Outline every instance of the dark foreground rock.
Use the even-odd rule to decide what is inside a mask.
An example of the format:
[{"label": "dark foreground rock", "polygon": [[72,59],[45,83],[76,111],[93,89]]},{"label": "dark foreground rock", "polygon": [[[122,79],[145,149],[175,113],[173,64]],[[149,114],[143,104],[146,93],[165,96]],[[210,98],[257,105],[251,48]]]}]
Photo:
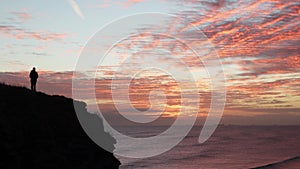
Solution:
[{"label": "dark foreground rock", "polygon": [[[0,165],[1,169],[7,168],[14,169],[117,169],[120,163],[112,154],[104,150],[94,143],[86,134],[83,130],[78,120],[73,107],[73,100],[60,96],[50,96],[43,93],[33,93],[26,88],[9,86],[0,84],[0,150],[1,154]],[[111,149],[114,149],[115,139],[105,132],[102,126],[98,131],[103,133],[104,139],[111,144]],[[88,113],[86,110],[86,104],[82,102],[77,102],[82,113]],[[94,115],[90,114],[91,118],[99,118]]]}]

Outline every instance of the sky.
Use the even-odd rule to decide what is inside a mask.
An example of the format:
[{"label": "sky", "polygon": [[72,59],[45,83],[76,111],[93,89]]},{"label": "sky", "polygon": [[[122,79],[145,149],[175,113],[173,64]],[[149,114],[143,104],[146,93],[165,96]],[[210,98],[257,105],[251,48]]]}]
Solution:
[{"label": "sky", "polygon": [[[79,78],[88,81],[95,77],[96,101],[101,111],[112,114],[118,110],[122,111],[134,118],[143,115],[151,119],[160,115],[166,119],[176,117],[181,108],[186,108],[186,118],[191,113],[197,111],[199,119],[205,119],[211,105],[211,92],[219,92],[212,88],[213,84],[226,87],[226,103],[221,123],[225,124],[266,125],[296,125],[300,123],[300,2],[279,0],[181,0],[131,0],[113,1],[107,0],[101,1],[97,0],[85,1],[81,0],[27,1],[3,0],[0,6],[0,81],[9,84],[29,87],[28,73],[35,65],[40,76],[37,89],[50,94],[57,94],[72,97],[72,79]],[[92,53],[98,56],[97,52],[105,49],[106,45],[114,45],[103,60],[96,68],[96,77],[87,71],[73,75],[78,60],[85,57],[87,48]],[[88,103],[90,111],[94,111],[91,95],[92,89],[83,87],[75,90],[81,91],[81,99]],[[126,16],[148,12],[171,14],[169,20],[163,20],[155,15],[149,17],[140,15],[132,20],[126,20]],[[105,45],[94,48],[86,47],[93,42],[93,37],[97,44],[101,42]],[[114,36],[119,37],[117,44],[108,44]],[[159,69],[143,69],[145,65]],[[138,29],[130,30],[132,25],[138,25]],[[214,65],[215,61],[220,62],[222,66]],[[106,25],[107,33],[101,34]],[[195,105],[201,108],[194,111]],[[139,111],[133,112],[132,107]],[[225,83],[221,82],[223,75]],[[127,84],[131,85],[127,91]],[[127,32],[129,37],[124,38]],[[220,79],[215,82],[211,79]],[[194,50],[199,51],[196,55]],[[146,22],[151,24],[140,24]]]}]

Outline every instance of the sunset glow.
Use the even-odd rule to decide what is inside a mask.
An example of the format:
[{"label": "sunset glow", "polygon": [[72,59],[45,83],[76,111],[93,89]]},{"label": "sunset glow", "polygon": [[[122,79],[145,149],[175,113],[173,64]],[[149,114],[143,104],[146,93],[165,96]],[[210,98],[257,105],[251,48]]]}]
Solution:
[{"label": "sunset glow", "polygon": [[[192,0],[182,1],[163,0],[149,1],[145,0],[111,1],[83,1],[65,0],[57,4],[53,2],[44,3],[35,1],[23,3],[17,1],[3,1],[1,6],[0,29],[0,82],[28,87],[29,83],[28,76],[31,67],[36,66],[40,76],[37,87],[39,91],[72,97],[72,81],[74,68],[77,60],[87,41],[104,25],[115,19],[140,12],[159,12],[172,14],[178,18],[169,23],[165,33],[176,32],[182,35],[195,38],[184,44],[174,38],[163,35],[149,35],[150,28],[146,27],[123,39],[112,48],[103,62],[105,66],[98,66],[95,83],[97,102],[101,110],[108,113],[116,111],[114,104],[118,103],[123,106],[123,112],[127,111],[127,104],[124,100],[126,86],[122,87],[117,100],[112,100],[112,80],[121,85],[131,74],[134,68],[138,69],[140,63],[145,62],[150,58],[161,64],[167,65],[171,72],[175,72],[185,82],[180,85],[169,73],[158,70],[145,70],[135,75],[130,84],[129,91],[130,105],[140,111],[142,115],[169,118],[176,117],[182,108],[181,103],[182,99],[181,92],[186,89],[189,104],[200,103],[199,118],[205,118],[210,107],[211,95],[211,82],[202,60],[209,59],[216,54],[222,63],[226,82],[226,105],[222,122],[228,124],[300,124],[300,2],[279,0],[215,1]],[[216,51],[203,49],[199,58],[190,48],[207,46],[209,41]],[[207,36],[208,42],[199,40],[195,35],[190,33],[193,28],[199,29]],[[195,90],[191,87],[193,82],[184,78],[187,69],[193,74],[199,91]],[[139,61],[126,63],[128,67],[116,76],[117,69],[130,57]],[[83,98],[93,91],[88,88],[79,88]],[[89,72],[85,72],[79,76],[87,81],[91,79]],[[179,61],[172,61],[175,57],[184,63],[189,69],[185,68]],[[90,104],[92,98],[86,97],[84,101]],[[178,19],[185,20],[185,23],[179,23]],[[103,37],[105,41],[111,37]],[[200,98],[195,98],[195,93]],[[220,71],[219,67],[214,71]],[[192,106],[189,111],[193,112]],[[186,112],[187,117],[191,114]]]}]

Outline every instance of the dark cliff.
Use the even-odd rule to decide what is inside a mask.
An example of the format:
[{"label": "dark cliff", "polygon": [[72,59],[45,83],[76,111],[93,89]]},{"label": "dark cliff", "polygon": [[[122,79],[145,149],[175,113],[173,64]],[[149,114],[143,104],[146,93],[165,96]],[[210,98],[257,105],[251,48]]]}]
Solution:
[{"label": "dark cliff", "polygon": [[[43,93],[33,93],[28,89],[21,87],[16,87],[0,84],[0,150],[2,157],[0,160],[0,168],[27,169],[117,169],[120,163],[112,154],[104,150],[94,143],[86,134],[83,130],[78,120],[73,107],[73,100],[62,96],[50,96]],[[113,150],[116,140],[104,131],[103,127],[98,129],[109,143],[110,141]],[[78,102],[81,112],[86,113],[86,104],[82,102]],[[96,115],[89,114],[89,116],[97,118]]]}]

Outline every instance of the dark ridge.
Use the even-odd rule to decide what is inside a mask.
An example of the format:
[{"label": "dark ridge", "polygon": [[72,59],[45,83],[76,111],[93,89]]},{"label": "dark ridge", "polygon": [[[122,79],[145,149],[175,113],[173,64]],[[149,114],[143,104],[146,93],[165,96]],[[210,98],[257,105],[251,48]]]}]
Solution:
[{"label": "dark ridge", "polygon": [[[83,130],[77,118],[73,105],[73,100],[62,96],[52,96],[39,92],[35,93],[24,87],[18,87],[0,84],[0,149],[2,156],[0,162],[0,169],[10,169],[115,169],[119,168],[120,162],[109,152],[104,150],[94,143],[86,134]],[[102,133],[103,139],[111,145],[112,151],[116,142],[114,138],[104,131],[103,125],[98,131]],[[87,112],[85,102],[75,101],[79,108],[81,113],[86,113],[93,118],[99,118],[94,115]]]},{"label": "dark ridge", "polygon": [[253,169],[299,169],[300,167],[300,156],[296,156],[298,157],[295,157],[279,162],[266,165],[254,168],[250,168]]}]

